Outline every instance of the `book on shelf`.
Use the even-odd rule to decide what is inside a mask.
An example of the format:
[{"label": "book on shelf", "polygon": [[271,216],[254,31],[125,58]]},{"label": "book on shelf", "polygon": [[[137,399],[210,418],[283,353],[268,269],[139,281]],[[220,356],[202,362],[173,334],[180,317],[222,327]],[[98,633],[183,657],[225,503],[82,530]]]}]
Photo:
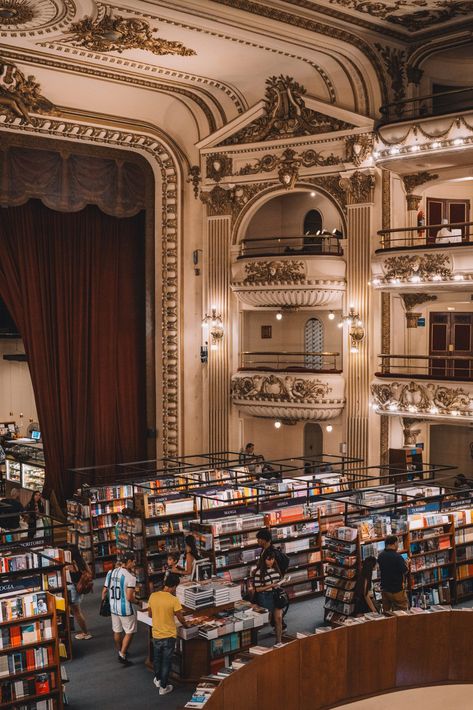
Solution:
[{"label": "book on shelf", "polygon": [[0,622],[4,622],[40,615],[48,614],[47,598],[45,593],[41,592],[12,598],[3,599],[0,603]]}]

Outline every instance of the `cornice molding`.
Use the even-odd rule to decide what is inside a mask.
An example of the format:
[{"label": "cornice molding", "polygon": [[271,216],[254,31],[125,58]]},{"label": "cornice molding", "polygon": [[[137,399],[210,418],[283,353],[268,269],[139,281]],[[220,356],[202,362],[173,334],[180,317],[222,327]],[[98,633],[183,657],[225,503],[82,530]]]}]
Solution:
[{"label": "cornice molding", "polygon": [[[25,21],[8,24],[3,21],[0,25],[0,37],[19,37],[27,35],[29,37],[41,36],[47,34],[63,30],[69,25],[76,13],[76,6],[74,0],[60,0],[60,2],[55,0],[28,0],[25,5],[31,8],[33,14],[31,18]],[[0,3],[0,7],[7,4],[4,0]]]}]

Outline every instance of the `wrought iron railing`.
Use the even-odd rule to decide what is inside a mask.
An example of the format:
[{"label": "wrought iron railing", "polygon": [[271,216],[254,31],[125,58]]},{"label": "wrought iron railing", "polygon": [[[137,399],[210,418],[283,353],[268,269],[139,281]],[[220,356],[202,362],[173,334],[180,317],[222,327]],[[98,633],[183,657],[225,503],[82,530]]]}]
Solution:
[{"label": "wrought iron railing", "polygon": [[431,94],[397,101],[381,106],[380,111],[381,117],[379,121],[379,125],[395,122],[426,117],[431,117],[455,113],[473,109],[473,87],[465,87],[461,88],[453,88],[446,91]]},{"label": "wrought iron railing", "polygon": [[382,377],[410,377],[426,379],[470,380],[473,373],[473,357],[469,356],[447,355],[413,355],[391,354],[379,354],[380,363],[379,370],[375,375]]},{"label": "wrought iron railing", "polygon": [[473,229],[471,229],[473,222],[453,222],[442,224],[433,224],[421,225],[414,227],[408,227],[384,229],[377,232],[380,241],[378,251],[383,250],[414,248],[441,248],[447,246],[455,246],[460,247],[464,245],[473,243]]},{"label": "wrought iron railing", "polygon": [[240,354],[240,371],[251,370],[259,370],[309,372],[318,371],[316,372],[337,373],[341,372],[339,365],[340,352],[263,352],[246,351]]},{"label": "wrought iron railing", "polygon": [[319,234],[310,234],[294,236],[286,236],[250,237],[242,240],[239,258],[245,258],[263,256],[272,256],[309,255],[313,254],[324,255],[343,255],[343,250],[340,244],[341,232],[333,233],[322,232]]}]

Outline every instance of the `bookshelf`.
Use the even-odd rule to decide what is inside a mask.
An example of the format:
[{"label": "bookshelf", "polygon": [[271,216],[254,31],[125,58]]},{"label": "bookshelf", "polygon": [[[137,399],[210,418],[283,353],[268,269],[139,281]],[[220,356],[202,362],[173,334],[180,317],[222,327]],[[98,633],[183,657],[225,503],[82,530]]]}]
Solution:
[{"label": "bookshelf", "polygon": [[414,447],[410,449],[389,449],[388,460],[391,474],[392,474],[391,482],[398,482],[402,480],[411,480],[415,478],[423,478],[423,449]]},{"label": "bookshelf", "polygon": [[408,538],[409,550],[409,555],[411,562],[408,577],[408,584],[411,595],[412,606],[422,606],[440,604],[450,604],[455,598],[456,561],[455,556],[455,532],[453,519],[451,515],[443,513],[420,513],[408,515],[409,534]]},{"label": "bookshelf", "polygon": [[0,603],[0,708],[32,707],[32,703],[42,702],[41,707],[50,710],[63,710],[63,694],[61,668],[59,658],[56,607],[54,595],[41,592],[2,599]]},{"label": "bookshelf", "polygon": [[70,552],[57,548],[43,548],[42,550],[28,551],[13,548],[9,553],[3,554],[0,560],[0,600],[8,598],[15,593],[28,592],[50,592],[56,600],[56,613],[60,655],[64,659],[70,659],[72,655],[71,633],[69,613],[69,605],[67,589],[66,566],[70,561]]},{"label": "bookshelf", "polygon": [[143,599],[147,598],[146,587],[146,578],[144,568],[145,563],[144,559],[143,540],[143,526],[141,516],[136,511],[130,510],[125,513],[119,513],[117,522],[114,529],[117,545],[117,557],[120,561],[121,552],[132,550],[135,554],[136,567],[134,572],[137,582],[135,592],[137,599]]},{"label": "bookshelf", "polygon": [[354,592],[360,555],[358,529],[343,526],[330,530],[330,534],[326,534],[324,543],[325,551],[324,557],[325,565],[325,602],[324,606],[325,612],[324,617],[326,622],[332,625],[341,625],[354,611]]}]

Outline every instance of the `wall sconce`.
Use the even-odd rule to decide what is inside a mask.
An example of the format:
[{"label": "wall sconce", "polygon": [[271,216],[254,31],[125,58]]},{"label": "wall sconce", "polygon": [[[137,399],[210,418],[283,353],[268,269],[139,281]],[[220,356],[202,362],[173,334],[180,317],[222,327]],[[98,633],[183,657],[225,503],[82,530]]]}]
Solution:
[{"label": "wall sconce", "polygon": [[210,315],[206,314],[202,320],[202,326],[204,329],[208,329],[211,341],[211,350],[218,350],[218,344],[224,335],[223,319],[221,315],[217,313],[216,307],[212,306]]},{"label": "wall sconce", "polygon": [[338,326],[342,328],[345,323],[349,326],[348,334],[350,339],[350,352],[356,355],[359,351],[359,347],[365,336],[365,331],[362,320],[361,320],[359,315],[355,310],[354,306],[350,306],[348,314],[342,316]]}]

